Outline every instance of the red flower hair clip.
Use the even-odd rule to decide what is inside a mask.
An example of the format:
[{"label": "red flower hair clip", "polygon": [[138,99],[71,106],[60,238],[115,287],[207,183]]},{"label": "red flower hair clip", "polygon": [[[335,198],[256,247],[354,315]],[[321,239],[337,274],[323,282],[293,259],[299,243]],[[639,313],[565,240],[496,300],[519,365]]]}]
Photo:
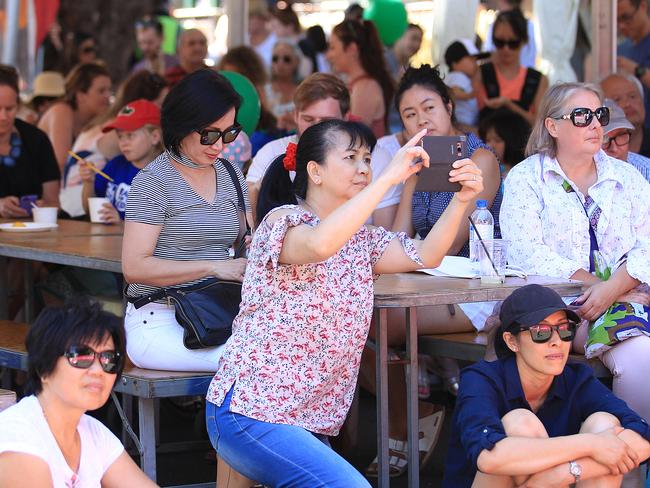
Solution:
[{"label": "red flower hair clip", "polygon": [[293,143],[289,143],[286,149],[286,153],[283,159],[283,165],[286,171],[296,171],[296,158],[297,144]]}]

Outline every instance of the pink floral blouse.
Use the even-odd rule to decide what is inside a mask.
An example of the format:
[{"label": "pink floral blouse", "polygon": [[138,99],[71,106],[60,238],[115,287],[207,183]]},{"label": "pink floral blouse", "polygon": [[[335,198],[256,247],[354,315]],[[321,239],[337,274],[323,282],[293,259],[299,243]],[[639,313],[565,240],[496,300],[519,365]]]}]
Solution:
[{"label": "pink floral blouse", "polygon": [[360,360],[369,328],[373,305],[373,267],[393,239],[398,238],[410,259],[422,264],[413,243],[405,234],[391,233],[382,228],[361,228],[342,249],[326,261],[302,265],[283,265],[278,262],[285,234],[290,227],[303,224],[315,227],[320,222],[316,216],[296,206],[284,206],[301,212],[286,215],[271,224],[265,219],[254,236],[243,286],[240,312],[233,324],[233,334],[228,340],[207,394],[207,401],[220,405],[230,389],[234,388],[230,406],[231,411],[265,422],[295,425],[318,434],[336,435],[344,421],[353,398]]}]

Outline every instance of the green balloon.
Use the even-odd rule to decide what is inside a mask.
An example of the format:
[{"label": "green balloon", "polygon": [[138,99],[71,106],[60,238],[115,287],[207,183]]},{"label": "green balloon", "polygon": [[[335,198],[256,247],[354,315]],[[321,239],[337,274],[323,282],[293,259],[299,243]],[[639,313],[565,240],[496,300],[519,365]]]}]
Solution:
[{"label": "green balloon", "polygon": [[242,126],[244,131],[250,136],[255,131],[260,117],[261,105],[258,93],[254,86],[249,79],[239,73],[228,71],[220,71],[220,74],[230,81],[233,87],[242,98],[242,103],[238,111],[237,118],[237,122]]},{"label": "green balloon", "polygon": [[374,22],[378,31],[380,38],[385,45],[390,46],[394,44],[404,33],[407,29],[408,23],[406,8],[402,2],[398,0],[373,0],[369,6],[364,12],[364,18]]}]

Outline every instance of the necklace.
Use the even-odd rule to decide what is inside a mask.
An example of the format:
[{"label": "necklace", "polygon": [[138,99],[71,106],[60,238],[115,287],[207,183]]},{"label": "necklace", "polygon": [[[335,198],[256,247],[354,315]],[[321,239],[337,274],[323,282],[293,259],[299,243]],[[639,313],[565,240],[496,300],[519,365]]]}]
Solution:
[{"label": "necklace", "polygon": [[17,132],[13,132],[10,137],[10,150],[8,155],[0,155],[0,165],[8,167],[14,167],[17,161],[21,154],[22,140]]}]

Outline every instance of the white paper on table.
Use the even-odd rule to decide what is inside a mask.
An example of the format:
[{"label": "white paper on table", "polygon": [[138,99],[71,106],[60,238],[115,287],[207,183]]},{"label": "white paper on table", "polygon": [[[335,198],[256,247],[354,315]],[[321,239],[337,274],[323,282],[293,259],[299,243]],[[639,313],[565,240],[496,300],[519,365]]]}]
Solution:
[{"label": "white paper on table", "polygon": [[[472,279],[480,277],[480,271],[479,262],[471,262],[469,258],[458,256],[445,256],[440,264],[437,268],[427,269],[419,269],[418,271],[434,276],[443,277],[451,277]],[[511,276],[524,278],[528,275],[519,268],[511,265],[506,266],[506,276]]]}]

